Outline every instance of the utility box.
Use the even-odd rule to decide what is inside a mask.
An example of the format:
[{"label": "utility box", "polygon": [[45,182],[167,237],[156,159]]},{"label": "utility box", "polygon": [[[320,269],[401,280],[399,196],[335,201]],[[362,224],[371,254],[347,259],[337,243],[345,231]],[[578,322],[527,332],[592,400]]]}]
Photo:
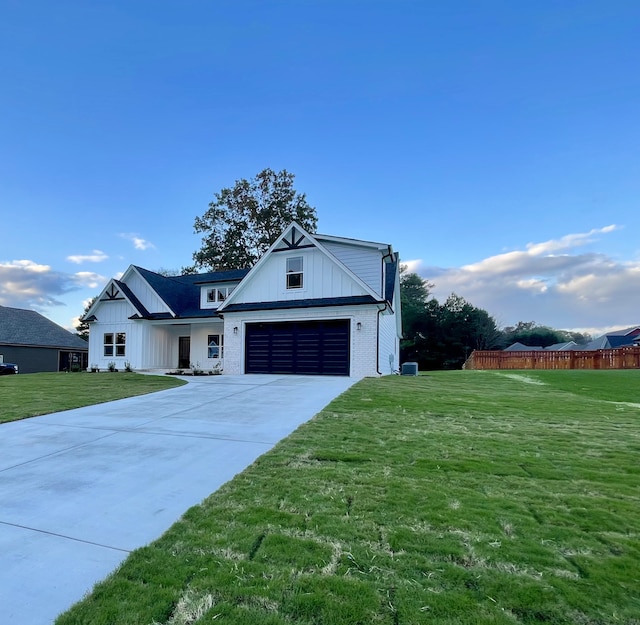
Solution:
[{"label": "utility box", "polygon": [[418,363],[414,362],[407,362],[402,364],[401,375],[405,375],[416,376],[418,375]]}]

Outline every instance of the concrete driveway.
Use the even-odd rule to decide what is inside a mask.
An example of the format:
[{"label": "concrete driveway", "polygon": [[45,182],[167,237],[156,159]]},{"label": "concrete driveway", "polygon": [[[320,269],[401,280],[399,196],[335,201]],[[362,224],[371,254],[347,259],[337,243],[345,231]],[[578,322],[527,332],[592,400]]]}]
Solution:
[{"label": "concrete driveway", "polygon": [[0,607],[2,621],[14,625],[45,625],[78,600],[125,559],[128,553],[160,536],[183,512],[209,495],[302,424],[357,380],[348,378],[262,375],[258,376],[215,376],[188,378],[191,383],[176,389],[0,425]]}]

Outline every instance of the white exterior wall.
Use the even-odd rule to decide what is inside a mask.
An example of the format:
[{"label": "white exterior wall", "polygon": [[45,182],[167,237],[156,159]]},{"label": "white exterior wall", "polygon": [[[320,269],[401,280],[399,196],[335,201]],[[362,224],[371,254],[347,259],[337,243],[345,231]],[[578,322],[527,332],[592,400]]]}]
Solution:
[{"label": "white exterior wall", "polygon": [[[186,336],[190,335],[190,327],[185,325],[148,325],[146,323],[148,330],[145,337],[145,353],[147,357],[145,361],[141,361],[139,368],[144,369],[152,369],[157,368],[170,369],[177,368],[178,364],[178,340],[180,336]],[[136,363],[132,361],[132,366],[136,367]]]},{"label": "white exterior wall", "polygon": [[[366,291],[351,277],[331,259],[315,247],[272,253],[244,287],[234,295],[234,303],[260,302],[354,296],[365,295]],[[303,257],[303,289],[286,289],[286,258]]]},{"label": "white exterior wall", "polygon": [[[115,362],[118,369],[123,369],[126,361],[133,362],[132,358],[140,355],[143,327],[128,318],[135,312],[128,302],[123,300],[101,302],[95,312],[98,321],[90,323],[89,346],[89,366],[96,366],[101,369],[107,369],[109,362]],[[125,357],[104,356],[104,334],[122,332],[126,333]]]},{"label": "white exterior wall", "polygon": [[[190,362],[206,371],[213,369],[219,362],[221,367],[225,365],[223,359],[208,359],[207,339],[210,334],[223,334],[223,324],[221,320],[211,324],[166,324],[152,325],[144,321],[128,320],[125,316],[124,320],[109,322],[93,322],[90,327],[89,346],[89,363],[97,366],[101,369],[106,369],[109,362],[114,361],[118,369],[123,369],[127,360],[133,369],[176,369],[178,365],[178,353],[179,337],[190,336]],[[103,357],[103,334],[114,332],[126,332],[126,357]]]},{"label": "white exterior wall", "polygon": [[378,362],[378,369],[384,375],[391,374],[399,369],[399,339],[397,331],[396,315],[391,313],[387,312],[380,314],[379,325],[380,323]]},{"label": "white exterior wall", "polygon": [[127,285],[149,312],[157,313],[158,312],[170,312],[170,310],[162,300],[148,284],[134,269],[124,281]]},{"label": "white exterior wall", "polygon": [[322,241],[324,247],[353,272],[375,292],[382,296],[382,258],[380,250],[327,241]]},{"label": "white exterior wall", "polygon": [[[202,369],[206,371],[213,369],[218,365],[224,368],[224,358],[208,358],[208,335],[217,334],[224,335],[224,326],[221,319],[218,323],[193,325],[191,329],[191,362],[197,365]],[[226,342],[226,336],[223,340]]]},{"label": "white exterior wall", "polygon": [[[336,319],[351,319],[350,376],[355,377],[377,376],[377,306],[346,306],[337,308],[263,311],[236,313],[226,313],[224,319],[225,349],[225,374],[244,374],[244,344],[245,324],[256,322],[275,322]],[[361,329],[357,330],[357,322],[361,322]],[[239,332],[233,332],[237,326]]]}]

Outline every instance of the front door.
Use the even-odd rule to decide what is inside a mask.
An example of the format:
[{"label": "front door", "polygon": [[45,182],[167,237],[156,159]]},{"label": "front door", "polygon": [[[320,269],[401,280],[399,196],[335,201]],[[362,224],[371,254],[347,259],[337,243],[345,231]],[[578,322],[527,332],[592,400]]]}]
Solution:
[{"label": "front door", "polygon": [[179,349],[178,368],[183,369],[190,368],[190,336],[183,336],[179,338]]}]

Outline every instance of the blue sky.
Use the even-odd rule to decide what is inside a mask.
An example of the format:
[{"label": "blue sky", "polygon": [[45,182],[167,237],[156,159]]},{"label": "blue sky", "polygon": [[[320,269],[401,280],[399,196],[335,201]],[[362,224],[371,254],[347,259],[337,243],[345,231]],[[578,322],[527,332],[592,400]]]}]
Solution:
[{"label": "blue sky", "polygon": [[640,36],[640,2],[473,0],[430,2],[423,0],[180,0],[44,1],[0,0],[0,215],[0,305],[35,309],[68,328],[88,299],[132,263],[154,270],[188,265],[201,240],[192,227],[218,190],[267,167],[294,172],[298,189],[318,211],[320,232],[391,243],[410,267],[435,284],[434,295],[442,300],[453,290],[506,325],[524,321],[595,332],[640,323]]}]

